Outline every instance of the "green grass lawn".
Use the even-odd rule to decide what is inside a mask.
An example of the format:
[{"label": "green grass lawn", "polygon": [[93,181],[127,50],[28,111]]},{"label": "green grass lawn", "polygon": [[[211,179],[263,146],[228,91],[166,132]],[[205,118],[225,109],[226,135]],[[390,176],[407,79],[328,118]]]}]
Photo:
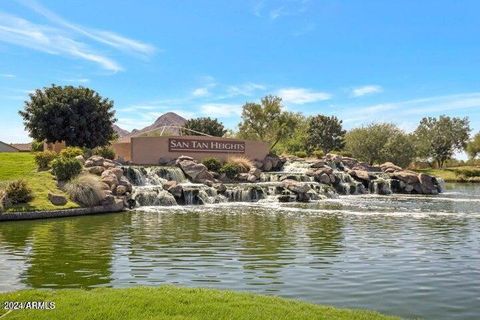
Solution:
[{"label": "green grass lawn", "polygon": [[59,194],[65,194],[57,188],[55,178],[47,171],[38,172],[36,166],[33,153],[14,152],[12,153],[0,153],[0,183],[18,179],[25,179],[34,193],[34,199],[27,204],[23,204],[15,205],[7,211],[25,211],[62,209],[79,207],[78,205],[70,201],[64,206],[54,206],[48,199],[48,193],[51,192]]},{"label": "green grass lawn", "polygon": [[55,310],[13,310],[1,320],[25,319],[50,320],[50,319],[87,320],[99,319],[103,320],[176,319],[244,319],[248,320],[267,319],[339,319],[346,320],[359,319],[366,320],[399,319],[395,317],[385,316],[375,312],[360,310],[340,309],[273,297],[227,291],[206,289],[181,288],[170,286],[156,287],[141,287],[125,289],[114,289],[104,288],[87,291],[75,289],[49,290],[29,290],[0,294],[0,301],[1,305],[0,316],[8,312],[4,309],[4,301],[38,301],[55,302]]},{"label": "green grass lawn", "polygon": [[[443,179],[447,182],[480,182],[480,168],[471,166],[464,166],[460,167],[454,167],[438,169],[424,169],[414,170],[417,172],[422,172],[431,175],[439,177]],[[465,171],[472,175],[477,175],[471,177],[465,176]]]}]

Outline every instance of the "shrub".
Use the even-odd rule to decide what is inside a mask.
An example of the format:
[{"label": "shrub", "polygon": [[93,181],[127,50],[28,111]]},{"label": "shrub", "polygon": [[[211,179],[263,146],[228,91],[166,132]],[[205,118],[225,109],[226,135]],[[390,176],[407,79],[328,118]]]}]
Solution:
[{"label": "shrub", "polygon": [[247,158],[243,157],[237,157],[233,156],[235,157],[230,157],[227,162],[228,163],[232,164],[239,168],[239,172],[241,173],[245,173],[249,171],[253,166],[253,164],[251,160]]},{"label": "shrub", "polygon": [[231,179],[235,178],[236,175],[241,172],[242,169],[238,164],[230,162],[228,162],[224,164],[220,170],[220,173],[225,173],[226,176]]},{"label": "shrub", "polygon": [[106,159],[114,160],[116,155],[114,150],[112,147],[106,146],[102,146],[104,147],[97,147],[93,149],[93,154],[96,155],[100,156]]},{"label": "shrub", "polygon": [[480,170],[478,169],[457,169],[456,172],[458,176],[462,176],[466,178],[479,177],[480,177]]},{"label": "shrub", "polygon": [[203,159],[202,163],[211,171],[217,172],[221,169],[222,165],[222,163],[216,158],[210,157],[212,158],[207,158]]},{"label": "shrub", "polygon": [[44,145],[43,141],[41,141],[33,140],[31,146],[31,151],[36,152],[40,152],[44,151]]},{"label": "shrub", "polygon": [[323,157],[324,156],[324,152],[321,150],[314,150],[312,153],[313,156],[319,159]]},{"label": "shrub", "polygon": [[35,153],[35,161],[39,169],[48,169],[50,166],[51,161],[55,159],[57,157],[57,153],[47,150],[46,151],[40,152]]},{"label": "shrub", "polygon": [[99,177],[95,175],[91,174],[82,174],[73,179],[65,185],[64,189],[71,199],[76,202],[83,206],[90,207],[98,205],[103,200],[105,196],[105,192],[102,188],[102,183]]},{"label": "shrub", "polygon": [[93,149],[85,147],[82,148],[83,152],[84,158],[87,159],[94,155]]},{"label": "shrub", "polygon": [[16,180],[9,183],[7,185],[4,192],[4,196],[8,201],[9,204],[13,204],[26,203],[33,199],[33,193],[29,186],[28,186],[26,180]]},{"label": "shrub", "polygon": [[52,172],[56,177],[58,181],[67,181],[80,174],[82,169],[82,165],[80,161],[74,158],[59,157],[52,162]]},{"label": "shrub", "polygon": [[304,151],[297,151],[299,152],[295,152],[295,156],[301,158],[305,158],[307,157],[307,153]]},{"label": "shrub", "polygon": [[335,153],[335,154],[346,157],[353,157],[353,154],[351,152],[342,150],[342,151],[333,152]]},{"label": "shrub", "polygon": [[84,153],[82,149],[83,148],[75,147],[68,147],[60,151],[60,156],[62,157],[71,158],[75,158],[76,156],[83,155]]},{"label": "shrub", "polygon": [[6,210],[8,199],[7,199],[5,190],[1,189],[0,190],[0,213],[4,212]]}]

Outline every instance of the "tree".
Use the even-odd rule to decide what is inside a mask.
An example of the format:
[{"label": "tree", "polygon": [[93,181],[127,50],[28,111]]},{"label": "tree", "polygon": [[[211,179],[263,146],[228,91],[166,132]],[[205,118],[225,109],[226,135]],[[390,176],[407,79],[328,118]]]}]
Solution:
[{"label": "tree", "polygon": [[451,159],[455,152],[463,150],[466,146],[469,138],[470,129],[468,117],[464,118],[451,117],[442,115],[438,119],[433,117],[424,117],[415,131],[415,142],[417,146],[419,156],[428,159],[435,161],[439,167],[443,167],[446,160]]},{"label": "tree", "polygon": [[378,163],[382,163],[388,161],[393,162],[403,167],[408,166],[415,156],[415,147],[410,136],[393,124],[387,123],[381,123],[379,124],[371,124],[365,127],[357,128],[348,132],[345,137],[345,149],[351,153],[353,157],[371,164]]},{"label": "tree", "polygon": [[35,90],[30,96],[30,100],[25,102],[24,110],[19,112],[23,118],[25,127],[29,132],[31,137],[37,140],[51,142],[65,141],[68,146],[75,146],[91,148],[106,145],[117,136],[112,125],[116,121],[113,109],[113,101],[102,97],[95,91],[89,88],[68,86],[53,86]]},{"label": "tree", "polygon": [[480,132],[476,134],[471,141],[469,141],[466,147],[467,154],[468,154],[471,159],[475,159],[476,157],[480,155]]},{"label": "tree", "polygon": [[279,154],[295,154],[299,152],[307,152],[307,147],[306,143],[307,139],[307,134],[309,119],[300,114],[296,114],[296,123],[294,132],[280,141],[275,147],[275,151]]},{"label": "tree", "polygon": [[201,135],[201,133],[212,136],[221,137],[227,132],[223,124],[216,119],[213,119],[209,117],[200,117],[202,118],[191,119],[186,122],[184,126],[185,129],[191,129],[189,130],[182,130],[188,135]]},{"label": "tree", "polygon": [[321,114],[311,118],[309,122],[307,141],[307,149],[311,152],[317,149],[323,150],[324,155],[334,150],[339,150],[343,148],[345,144],[344,142],[344,138],[346,131],[342,129],[342,121],[334,116],[329,117]]},{"label": "tree", "polygon": [[239,125],[239,137],[249,139],[267,141],[271,143],[272,150],[278,143],[287,138],[294,133],[298,122],[299,114],[283,111],[282,98],[270,95],[261,99],[261,103],[247,103],[243,106],[242,115],[242,121]]}]

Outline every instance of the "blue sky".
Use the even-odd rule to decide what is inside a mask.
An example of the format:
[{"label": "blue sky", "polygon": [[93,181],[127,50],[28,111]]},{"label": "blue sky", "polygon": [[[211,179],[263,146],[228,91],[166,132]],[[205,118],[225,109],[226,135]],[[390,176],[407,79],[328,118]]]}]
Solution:
[{"label": "blue sky", "polygon": [[480,1],[367,1],[260,0],[224,1],[161,1],[13,0],[0,2],[0,140],[7,142],[29,141],[17,112],[31,90],[52,84],[87,86],[114,100],[119,125],[127,129],[140,128],[150,124],[163,112],[174,111],[186,117],[210,116],[220,118],[229,128],[235,128],[240,119],[241,105],[248,101],[256,101],[268,93],[282,96],[287,109],[310,115],[319,113],[340,116],[348,129],[379,120],[393,122],[408,131],[412,131],[423,116],[444,114],[470,117],[474,131],[480,130],[480,46],[478,38],[480,30]]}]

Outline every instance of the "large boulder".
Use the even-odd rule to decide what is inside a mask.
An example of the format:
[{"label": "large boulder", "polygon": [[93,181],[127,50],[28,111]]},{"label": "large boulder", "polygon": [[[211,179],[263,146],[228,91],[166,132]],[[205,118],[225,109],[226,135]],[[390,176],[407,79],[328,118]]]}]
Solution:
[{"label": "large boulder", "polygon": [[101,175],[105,170],[106,169],[102,166],[90,166],[92,167],[87,167],[86,170],[87,171],[92,174],[99,175]]},{"label": "large boulder", "polygon": [[423,194],[438,194],[438,190],[437,186],[438,184],[435,178],[426,174],[420,172],[419,176],[418,176],[421,188]]},{"label": "large boulder", "polygon": [[53,205],[60,206],[67,204],[68,199],[64,196],[59,194],[54,194],[49,192],[48,194],[48,198]]},{"label": "large boulder", "polygon": [[177,163],[187,177],[194,182],[202,183],[206,180],[213,180],[214,178],[205,165],[197,163],[192,160],[186,159],[179,161],[177,159]]},{"label": "large boulder", "polygon": [[102,166],[105,160],[103,157],[97,155],[93,155],[95,156],[92,156],[88,159],[85,162],[85,167]]},{"label": "large boulder", "polygon": [[304,183],[299,182],[291,179],[287,179],[282,181],[282,185],[284,188],[297,194],[302,193],[306,193],[311,189],[309,185]]},{"label": "large boulder", "polygon": [[396,171],[392,173],[389,173],[390,177],[404,182],[408,184],[415,184],[419,183],[419,179],[417,174],[415,172],[404,170],[400,171]]},{"label": "large boulder", "polygon": [[348,173],[353,177],[363,181],[369,182],[372,178],[368,171],[362,170],[349,170]]},{"label": "large boulder", "polygon": [[391,162],[386,162],[382,164],[381,163],[380,167],[383,172],[392,173],[396,172],[397,171],[402,171],[404,170],[400,167],[396,165]]}]

